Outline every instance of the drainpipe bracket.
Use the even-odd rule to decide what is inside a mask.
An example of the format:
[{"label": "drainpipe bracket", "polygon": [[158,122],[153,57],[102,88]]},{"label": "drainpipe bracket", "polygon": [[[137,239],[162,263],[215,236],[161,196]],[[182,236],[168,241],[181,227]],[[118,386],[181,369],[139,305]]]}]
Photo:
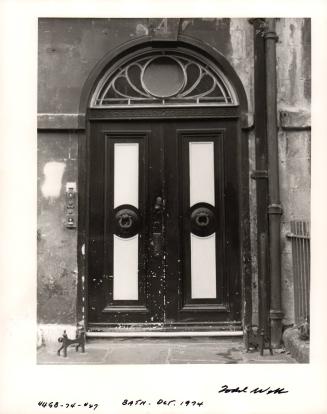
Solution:
[{"label": "drainpipe bracket", "polygon": [[271,31],[266,31],[264,34],[264,38],[267,39],[271,39],[276,41],[274,42],[278,42],[279,38],[276,33],[277,32]]},{"label": "drainpipe bracket", "polygon": [[310,236],[308,235],[299,235],[292,232],[288,232],[287,234],[286,232],[286,238],[291,239],[295,238],[298,239],[306,240],[310,240]]},{"label": "drainpipe bracket", "polygon": [[253,170],[251,173],[250,177],[255,180],[260,179],[267,179],[268,177],[268,171],[266,170]]},{"label": "drainpipe bracket", "polygon": [[270,312],[270,319],[273,320],[280,320],[282,319],[284,315],[283,311],[279,310],[277,310],[271,309]]},{"label": "drainpipe bracket", "polygon": [[268,207],[268,214],[271,215],[275,214],[276,215],[282,215],[283,213],[282,206],[279,204],[270,204]]}]

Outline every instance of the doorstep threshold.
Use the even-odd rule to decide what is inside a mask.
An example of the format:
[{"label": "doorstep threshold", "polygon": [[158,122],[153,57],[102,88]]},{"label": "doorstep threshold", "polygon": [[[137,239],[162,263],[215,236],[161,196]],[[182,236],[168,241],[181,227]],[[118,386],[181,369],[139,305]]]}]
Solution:
[{"label": "doorstep threshold", "polygon": [[93,338],[106,338],[113,337],[111,338],[126,337],[188,337],[243,337],[243,331],[188,331],[190,332],[182,331],[177,332],[175,331],[145,331],[121,332],[123,331],[115,332],[94,332],[88,331],[86,333],[86,337]]}]

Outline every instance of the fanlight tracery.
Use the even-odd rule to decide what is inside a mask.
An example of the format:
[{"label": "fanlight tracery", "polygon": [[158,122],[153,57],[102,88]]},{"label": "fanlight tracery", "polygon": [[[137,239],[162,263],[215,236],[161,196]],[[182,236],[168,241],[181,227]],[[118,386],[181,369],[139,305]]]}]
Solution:
[{"label": "fanlight tracery", "polygon": [[113,72],[106,73],[96,89],[91,102],[91,107],[99,107],[143,105],[190,105],[209,104],[226,106],[237,104],[236,96],[230,84],[224,75],[219,70],[201,62],[194,58],[181,53],[161,52],[149,53],[132,61],[128,61]]}]

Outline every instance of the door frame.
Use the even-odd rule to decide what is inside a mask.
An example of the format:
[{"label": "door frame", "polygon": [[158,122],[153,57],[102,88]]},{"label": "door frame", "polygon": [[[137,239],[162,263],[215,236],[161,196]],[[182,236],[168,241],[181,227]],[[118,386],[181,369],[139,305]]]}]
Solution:
[{"label": "door frame", "polygon": [[[179,36],[177,41],[153,41],[147,36],[119,47],[103,58],[92,71],[83,88],[80,101],[79,122],[80,130],[78,144],[78,226],[77,255],[78,273],[76,310],[78,323],[88,329],[87,311],[88,307],[88,253],[87,249],[88,233],[89,158],[90,138],[90,122],[133,119],[152,120],[178,119],[183,120],[191,119],[196,120],[216,120],[230,118],[235,119],[237,126],[238,179],[240,191],[238,195],[240,208],[239,221],[239,231],[241,243],[239,265],[241,270],[242,318],[243,327],[251,324],[252,313],[251,258],[249,204],[249,170],[248,147],[247,98],[241,81],[236,73],[225,57],[208,45],[193,38],[185,36]],[[167,107],[152,107],[134,108],[130,107],[97,109],[89,107],[90,99],[97,84],[106,69],[112,64],[128,54],[133,55],[150,48],[167,47],[167,42],[170,49],[174,47],[192,50],[215,63],[225,73],[238,95],[239,105],[228,107],[219,106]],[[233,330],[232,324],[228,323],[220,329]]]}]

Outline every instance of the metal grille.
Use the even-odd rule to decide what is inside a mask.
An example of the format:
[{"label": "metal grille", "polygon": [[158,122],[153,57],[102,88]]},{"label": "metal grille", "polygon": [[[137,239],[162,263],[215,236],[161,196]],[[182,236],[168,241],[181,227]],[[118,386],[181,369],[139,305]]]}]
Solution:
[{"label": "metal grille", "polygon": [[[181,106],[194,105],[217,105],[226,106],[237,105],[237,98],[230,83],[222,72],[217,68],[212,68],[194,58],[181,53],[164,50],[147,53],[135,59],[122,63],[115,71],[111,69],[104,75],[94,93],[91,103],[91,107],[99,107],[149,105],[177,105]],[[162,70],[167,66],[174,66],[181,74],[180,84],[177,89],[167,94],[158,92],[166,84],[171,87],[172,79],[166,76],[162,79],[156,77],[156,72],[152,74],[152,84],[156,83],[154,92],[147,84],[146,77],[147,70],[152,66],[155,61],[160,68],[158,62],[162,62]]]},{"label": "metal grille", "polygon": [[300,325],[305,322],[309,322],[310,314],[310,226],[309,222],[303,221],[291,221],[291,232],[287,236],[291,239],[292,245],[292,257],[293,265],[294,287],[295,325]]}]

